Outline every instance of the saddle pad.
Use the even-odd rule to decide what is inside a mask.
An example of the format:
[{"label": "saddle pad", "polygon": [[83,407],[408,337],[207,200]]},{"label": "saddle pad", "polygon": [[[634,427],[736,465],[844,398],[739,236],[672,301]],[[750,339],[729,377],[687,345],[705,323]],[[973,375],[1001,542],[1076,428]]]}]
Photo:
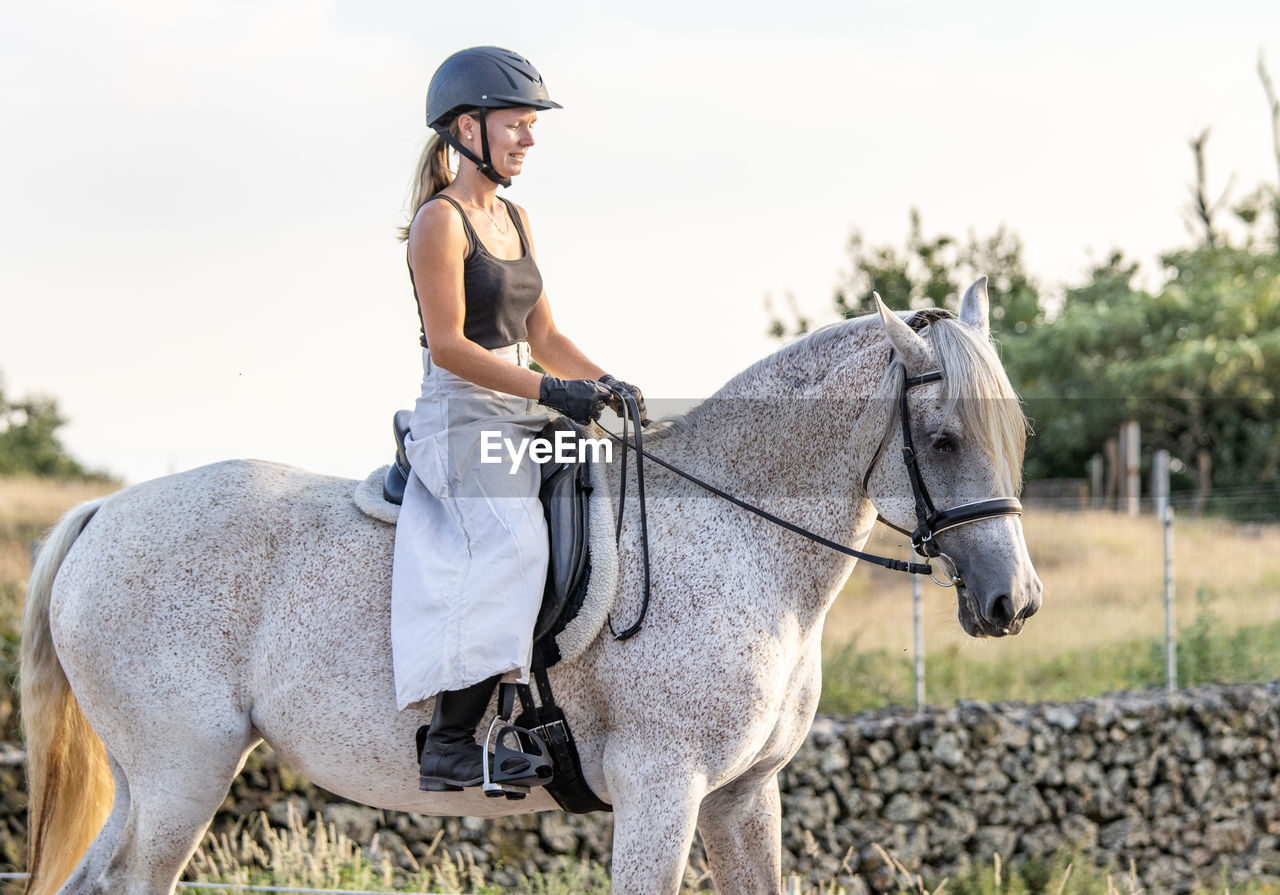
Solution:
[{"label": "saddle pad", "polygon": [[[614,535],[613,507],[610,493],[604,486],[600,464],[593,464],[590,473],[593,490],[588,506],[588,537],[590,572],[585,597],[579,612],[554,639],[562,661],[571,661],[581,654],[600,632],[612,607],[618,581],[618,558]],[[395,525],[401,508],[383,498],[383,482],[389,465],[378,468],[356,486],[352,496],[353,502],[364,514],[384,523]]]}]

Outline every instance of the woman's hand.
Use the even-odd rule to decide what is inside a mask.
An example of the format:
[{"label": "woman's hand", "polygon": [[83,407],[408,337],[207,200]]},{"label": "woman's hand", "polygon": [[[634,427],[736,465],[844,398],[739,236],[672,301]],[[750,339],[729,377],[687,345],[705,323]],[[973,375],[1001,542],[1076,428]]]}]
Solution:
[{"label": "woman's hand", "polygon": [[610,388],[610,396],[609,405],[620,417],[624,416],[625,411],[623,399],[618,395],[616,390],[620,390],[634,398],[638,409],[639,422],[643,426],[648,424],[644,399],[640,389],[635,386],[618,379],[607,373],[599,378],[599,382]]},{"label": "woman's hand", "polygon": [[564,414],[576,422],[586,425],[597,420],[612,394],[607,388],[598,381],[590,379],[575,379],[565,380],[544,374],[539,391],[539,403]]}]

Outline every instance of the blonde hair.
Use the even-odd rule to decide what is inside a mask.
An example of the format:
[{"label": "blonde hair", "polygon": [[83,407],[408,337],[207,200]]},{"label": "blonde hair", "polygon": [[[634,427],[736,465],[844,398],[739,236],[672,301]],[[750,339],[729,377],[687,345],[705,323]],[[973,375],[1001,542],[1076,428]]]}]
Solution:
[{"label": "blonde hair", "polygon": [[[408,240],[412,221],[418,211],[429,199],[448,185],[456,176],[450,165],[450,146],[438,133],[433,132],[420,154],[411,197],[409,221],[399,228],[399,240],[403,242]],[[449,132],[456,138],[461,137],[457,117],[449,126]]]}]

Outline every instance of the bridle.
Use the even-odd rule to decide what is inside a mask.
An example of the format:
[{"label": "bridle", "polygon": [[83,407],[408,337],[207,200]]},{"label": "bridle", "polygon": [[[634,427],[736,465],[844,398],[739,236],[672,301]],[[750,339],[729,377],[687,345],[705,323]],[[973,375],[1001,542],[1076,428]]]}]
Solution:
[{"label": "bridle", "polygon": [[[938,547],[935,537],[938,533],[963,525],[1000,516],[1021,515],[1022,505],[1016,498],[995,498],[968,503],[939,511],[935,507],[922,477],[911,433],[907,397],[910,389],[943,380],[942,370],[935,370],[916,376],[904,376],[899,393],[898,406],[903,444],[902,455],[913,493],[917,525],[915,531],[908,531],[879,515],[876,520],[909,537],[913,548],[919,555],[940,561],[948,580],[939,580],[929,562],[915,563],[855,550],[812,532],[742,500],[643,450],[639,406],[631,394],[618,385],[606,385],[621,401],[623,426],[621,438],[606,430],[607,435],[622,445],[621,480],[615,538],[620,541],[625,497],[629,425],[634,424],[634,448],[637,454],[637,487],[640,511],[644,582],[643,600],[637,620],[621,632],[615,631],[610,617],[609,628],[616,640],[626,640],[638,633],[646,615],[650,596],[650,579],[643,471],[643,460],[651,460],[718,496],[769,521],[838,552],[899,572],[927,575],[940,586],[949,587],[963,583],[954,560]],[[944,309],[929,309],[918,313],[906,322],[916,332],[935,320],[952,316]],[[882,438],[862,478],[863,494],[886,442]]]},{"label": "bridle", "polygon": [[[930,568],[927,574],[940,586],[953,586],[961,582],[955,562],[938,547],[935,538],[936,534],[958,526],[990,518],[1009,515],[1021,515],[1022,507],[1017,498],[995,498],[963,504],[940,511],[936,509],[921,474],[910,428],[907,403],[909,389],[943,380],[940,369],[916,376],[904,377],[899,396],[899,412],[903,445],[902,455],[912,489],[917,523],[915,530],[909,531],[878,515],[878,521],[908,537],[914,550],[920,555],[938,559],[945,567],[949,581],[939,581]],[[867,493],[868,481],[885,444],[882,440],[864,474],[862,481],[863,492]]]}]

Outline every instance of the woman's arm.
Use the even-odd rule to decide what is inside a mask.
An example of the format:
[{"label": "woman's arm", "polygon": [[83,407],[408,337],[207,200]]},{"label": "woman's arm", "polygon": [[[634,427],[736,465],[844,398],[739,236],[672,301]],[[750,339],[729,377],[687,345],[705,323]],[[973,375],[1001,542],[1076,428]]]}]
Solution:
[{"label": "woman's arm", "polygon": [[[563,378],[581,378],[598,379],[605,374],[604,370],[592,361],[566,336],[556,328],[551,312],[548,298],[544,289],[527,320],[527,337],[533,359],[551,375]],[[536,255],[531,228],[527,214],[521,206],[515,205],[522,222],[531,252],[536,262]]]},{"label": "woman's arm", "polygon": [[463,329],[465,314],[463,271],[468,245],[463,223],[452,206],[444,202],[429,202],[421,208],[411,225],[409,240],[409,262],[412,268],[422,314],[423,324],[433,363],[482,387],[526,398],[539,399],[542,375],[505,361],[465,337]]}]

